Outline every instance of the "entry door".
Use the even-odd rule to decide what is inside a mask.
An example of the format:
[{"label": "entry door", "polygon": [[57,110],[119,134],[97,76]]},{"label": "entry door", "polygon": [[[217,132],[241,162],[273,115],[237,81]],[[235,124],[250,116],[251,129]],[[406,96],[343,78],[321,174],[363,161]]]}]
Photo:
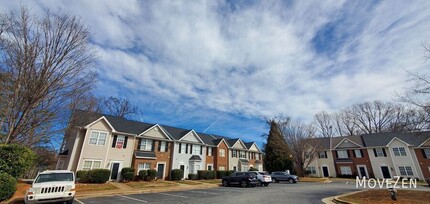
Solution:
[{"label": "entry door", "polygon": [[112,162],[111,173],[111,179],[113,180],[117,180],[118,176],[118,174],[120,163],[118,163],[114,162],[113,164]]},{"label": "entry door", "polygon": [[163,179],[164,173],[164,168],[165,164],[158,164],[157,171],[157,178],[162,179]]},{"label": "entry door", "polygon": [[323,173],[323,177],[329,177],[328,167],[324,167],[326,166],[322,167]]},{"label": "entry door", "polygon": [[183,173],[182,178],[184,178],[185,172],[185,165],[180,165],[180,169],[181,169]]},{"label": "entry door", "polygon": [[365,177],[368,178],[367,174],[366,173],[366,167],[360,166],[359,169],[360,174],[361,178]]},{"label": "entry door", "polygon": [[381,170],[384,178],[391,178],[391,176],[389,170],[387,166],[381,166]]}]

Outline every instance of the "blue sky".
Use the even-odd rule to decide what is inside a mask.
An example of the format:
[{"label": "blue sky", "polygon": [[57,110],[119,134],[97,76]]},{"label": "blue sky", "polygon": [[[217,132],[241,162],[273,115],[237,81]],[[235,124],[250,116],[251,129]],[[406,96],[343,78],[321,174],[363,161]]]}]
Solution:
[{"label": "blue sky", "polygon": [[336,0],[318,1],[161,1],[85,0],[65,1],[52,0],[38,1],[13,1],[1,0],[1,11],[16,8],[22,3],[37,12],[47,9],[61,8],[81,17],[93,34],[92,43],[100,59],[97,67],[100,77],[96,92],[103,96],[114,96],[128,98],[145,112],[140,118],[146,122],[164,124],[256,142],[260,145],[265,141],[261,136],[269,131],[263,119],[281,115],[287,115],[307,121],[311,120],[314,114],[320,111],[336,111],[351,104],[375,100],[396,101],[398,94],[403,92],[409,85],[407,71],[421,71],[429,68],[421,43],[430,41],[430,1],[344,1]]}]

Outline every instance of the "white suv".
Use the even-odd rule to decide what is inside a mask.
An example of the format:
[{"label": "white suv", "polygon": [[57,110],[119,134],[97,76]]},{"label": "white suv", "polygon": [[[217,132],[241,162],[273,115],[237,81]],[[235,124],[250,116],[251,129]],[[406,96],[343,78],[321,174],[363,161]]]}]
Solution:
[{"label": "white suv", "polygon": [[25,203],[36,203],[59,202],[67,202],[67,204],[72,204],[74,199],[75,193],[75,176],[72,171],[60,170],[53,171],[46,171],[39,173],[32,184],[32,186],[27,192],[25,198]]},{"label": "white suv", "polygon": [[252,172],[253,172],[257,174],[257,178],[260,186],[267,186],[272,182],[271,175],[267,172],[249,171]]}]

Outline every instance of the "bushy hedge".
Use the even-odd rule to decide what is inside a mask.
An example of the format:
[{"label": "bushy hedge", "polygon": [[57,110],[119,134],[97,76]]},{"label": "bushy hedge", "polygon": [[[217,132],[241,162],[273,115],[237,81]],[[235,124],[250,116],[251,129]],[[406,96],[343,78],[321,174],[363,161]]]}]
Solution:
[{"label": "bushy hedge", "polygon": [[104,183],[108,181],[111,173],[111,171],[107,169],[94,169],[92,170],[81,170],[77,172],[76,176],[79,182],[84,183]]},{"label": "bushy hedge", "polygon": [[216,177],[216,171],[206,170],[198,170],[198,178],[201,179],[215,179]]},{"label": "bushy hedge", "polygon": [[139,174],[139,180],[145,180],[148,174],[147,170],[140,170],[138,174]]},{"label": "bushy hedge", "polygon": [[0,202],[3,201],[7,200],[11,197],[12,197],[16,190],[16,188],[17,180],[12,176],[4,172],[0,172]]},{"label": "bushy hedge", "polygon": [[122,168],[121,173],[122,179],[125,181],[130,181],[134,178],[135,170],[134,168],[126,167],[127,168]]},{"label": "bushy hedge", "polygon": [[157,171],[153,169],[149,169],[148,171],[147,169],[147,175],[148,173],[147,178],[146,180],[148,181],[151,181],[155,179],[157,172]]},{"label": "bushy hedge", "polygon": [[191,180],[197,180],[198,179],[198,175],[196,174],[188,174],[188,179]]},{"label": "bushy hedge", "polygon": [[251,167],[250,167],[249,171],[259,171],[257,168]]},{"label": "bushy hedge", "polygon": [[173,169],[171,172],[171,180],[181,180],[183,178],[184,172],[180,169]]},{"label": "bushy hedge", "polygon": [[230,175],[236,171],[232,170],[223,171],[225,170],[223,170],[220,170],[216,171],[216,178],[218,179],[222,179],[222,178]]},{"label": "bushy hedge", "polygon": [[23,173],[29,169],[33,164],[37,155],[33,151],[26,147],[20,145],[14,144],[10,145],[2,144],[0,146],[0,172],[5,172],[17,179],[23,176]]}]

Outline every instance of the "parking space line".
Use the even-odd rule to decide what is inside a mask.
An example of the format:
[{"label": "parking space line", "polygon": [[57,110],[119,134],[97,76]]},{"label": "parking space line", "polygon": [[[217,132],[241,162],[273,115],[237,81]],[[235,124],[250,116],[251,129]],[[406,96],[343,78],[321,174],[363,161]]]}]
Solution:
[{"label": "parking space line", "polygon": [[187,191],[190,192],[201,193],[214,195],[218,195],[218,193],[215,193],[203,191],[197,191],[191,190],[193,191]]},{"label": "parking space line", "polygon": [[121,197],[136,201],[146,203],[149,202],[144,200],[139,199],[126,196],[122,195],[118,195]]},{"label": "parking space line", "polygon": [[189,197],[177,195],[165,193],[156,193],[158,194],[170,196],[179,197],[183,198],[187,198]]},{"label": "parking space line", "polygon": [[74,200],[81,204],[85,204],[85,203],[75,198]]}]

